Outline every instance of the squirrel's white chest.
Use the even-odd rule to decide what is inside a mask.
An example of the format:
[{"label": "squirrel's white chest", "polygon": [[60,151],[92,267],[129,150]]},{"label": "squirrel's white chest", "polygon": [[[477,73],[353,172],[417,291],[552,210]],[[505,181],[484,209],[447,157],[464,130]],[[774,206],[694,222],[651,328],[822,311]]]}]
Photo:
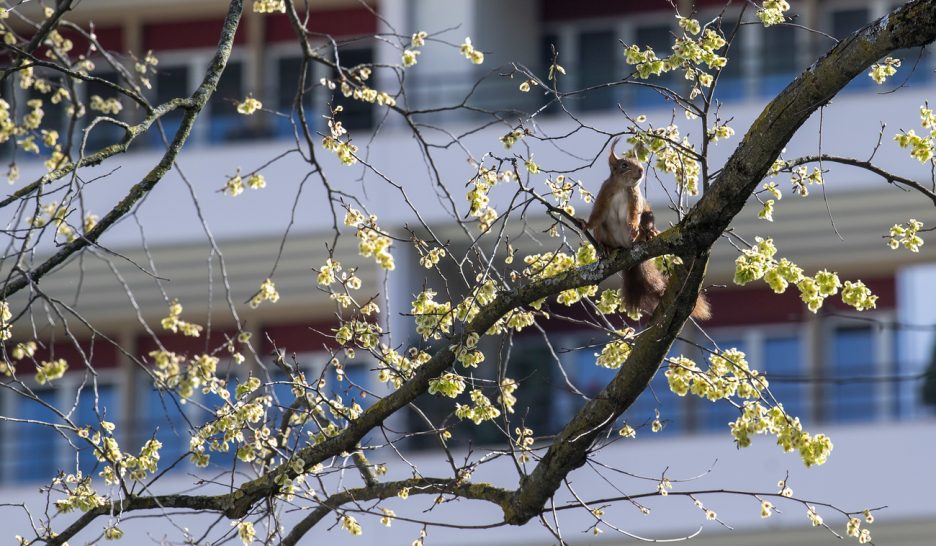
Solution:
[{"label": "squirrel's white chest", "polygon": [[629,247],[632,242],[630,235],[630,228],[628,224],[628,215],[631,207],[630,198],[627,192],[616,192],[612,197],[608,209],[606,224],[610,235],[615,241],[615,246],[622,247]]},{"label": "squirrel's white chest", "polygon": [[617,223],[624,224],[627,222],[627,218],[630,199],[626,192],[617,192],[612,197],[609,209],[609,216],[611,216],[611,220]]}]

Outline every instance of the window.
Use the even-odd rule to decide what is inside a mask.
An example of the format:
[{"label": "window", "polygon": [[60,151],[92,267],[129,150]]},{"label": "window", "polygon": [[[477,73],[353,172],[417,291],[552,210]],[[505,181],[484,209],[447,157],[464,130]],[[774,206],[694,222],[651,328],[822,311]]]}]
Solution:
[{"label": "window", "polygon": [[[831,342],[831,354],[826,368],[829,375],[838,378],[870,377],[875,373],[875,337],[872,328],[862,327],[860,328],[839,328],[835,330]],[[852,380],[837,384],[828,384],[824,398],[827,404],[826,415],[829,421],[843,423],[865,421],[873,418],[875,406],[873,382]]]},{"label": "window", "polygon": [[[338,87],[332,94],[332,107],[341,105],[344,111],[338,116],[347,130],[361,129],[371,129],[374,125],[373,117],[374,107],[369,103],[344,96]],[[346,49],[341,51],[339,57],[342,68],[352,69],[360,65],[373,63],[373,51],[369,48],[366,49]],[[331,74],[331,78],[337,78],[337,72],[333,70]],[[368,80],[370,86],[374,85],[372,81]]]},{"label": "window", "polygon": [[796,34],[795,26],[775,25],[770,27],[757,29],[761,34],[761,44],[762,50],[759,58],[761,69],[758,90],[760,94],[772,96],[780,92],[786,85],[790,83],[798,70]]},{"label": "window", "polygon": [[251,117],[239,115],[236,110],[237,104],[242,101],[245,95],[243,82],[244,78],[244,63],[230,60],[221,76],[216,90],[209,102],[209,116],[208,139],[209,143],[218,143],[247,138],[251,136],[247,124]]},{"label": "window", "polygon": [[745,93],[744,64],[743,52],[745,49],[744,28],[738,28],[734,21],[729,21],[730,17],[726,17],[721,29],[724,38],[731,41],[730,47],[726,45],[719,53],[727,58],[727,63],[719,75],[716,97],[721,100],[736,100],[744,97]]},{"label": "window", "polygon": [[[804,422],[809,418],[809,409],[804,392],[805,383],[797,381],[804,376],[802,361],[802,343],[798,335],[769,337],[763,341],[763,370],[770,384],[770,392],[791,416],[798,417]],[[753,367],[757,369],[756,363],[752,363]]]},{"label": "window", "polygon": [[190,429],[184,413],[185,406],[181,405],[176,394],[166,391],[161,391],[152,387],[148,374],[145,378],[146,384],[143,388],[142,403],[139,408],[138,427],[135,427],[136,439],[135,445],[139,446],[154,436],[163,446],[160,452],[160,468],[166,468],[175,463],[189,448]]},{"label": "window", "polygon": [[[649,386],[641,393],[637,399],[624,413],[624,422],[636,429],[638,435],[652,434],[651,425],[659,410],[659,417],[663,425],[663,429],[655,434],[664,435],[680,433],[687,429],[685,403],[685,399],[677,395],[670,390],[665,373],[668,363],[664,362],[651,380]],[[669,356],[675,356],[674,352]]]},{"label": "window", "polygon": [[[637,27],[635,34],[635,44],[642,49],[652,48],[659,59],[668,56],[671,52],[672,38],[670,25],[660,25]],[[661,100],[660,94],[652,89],[640,86],[630,86],[634,89],[633,100],[634,104],[642,106],[651,105],[659,105]],[[661,76],[651,78],[648,82],[663,86],[673,87],[677,81],[672,72]]]},{"label": "window", "polygon": [[[857,8],[834,11],[831,15],[831,34],[836,38],[840,40],[845,38],[852,33],[866,25],[870,19],[870,11],[866,8]],[[871,87],[875,82],[865,75],[862,75],[852,80],[845,88],[847,90],[865,89]]]},{"label": "window", "polygon": [[[620,54],[615,35],[613,31],[596,31],[594,32],[584,32],[579,35],[578,61],[579,88],[586,88],[590,86],[607,83],[615,71],[615,61]],[[581,96],[580,110],[606,110],[614,107],[616,101],[614,95],[615,87],[605,87],[592,90]]]},{"label": "window", "polygon": [[[541,80],[547,82],[548,71],[553,59],[553,46],[558,51],[562,50],[563,46],[560,42],[560,37],[554,33],[547,33],[542,35],[541,40],[541,49],[539,63],[539,70],[538,74]],[[556,114],[562,112],[558,102],[551,102],[544,112],[548,114]],[[564,82],[564,78],[559,78],[557,81],[549,83],[555,83],[560,90],[565,90]],[[544,101],[551,101],[554,97],[546,96],[542,97]],[[543,95],[535,95],[532,91],[530,94],[538,97]]]},{"label": "window", "polygon": [[[190,74],[190,67],[186,65],[176,66],[159,66],[153,80],[155,95],[155,105],[162,104],[172,99],[188,97],[191,93]],[[169,142],[173,139],[180,125],[183,114],[183,109],[177,109],[161,117],[161,123]],[[150,144],[159,148],[163,145],[161,136],[158,130],[151,130],[147,132]]]},{"label": "window", "polygon": [[[87,142],[85,150],[85,155],[98,151],[103,148],[119,142],[123,139],[126,133],[123,127],[103,121],[96,124],[87,137]],[[88,113],[84,119],[87,124],[99,116],[104,116],[120,120],[122,115],[105,114],[99,111],[90,109],[91,97],[98,95],[104,100],[115,98],[121,100],[122,96],[110,87],[104,84],[96,82],[85,82],[85,105],[89,108]],[[119,85],[123,83],[115,71],[104,71],[93,74],[97,77]],[[80,146],[85,134],[79,130],[76,134],[76,146]]]},{"label": "window", "polygon": [[[19,423],[14,430],[14,454],[10,476],[13,481],[23,482],[48,481],[59,469],[57,454],[59,437],[54,429],[49,426]],[[50,423],[60,423],[56,414],[41,403],[16,394],[16,416],[21,419],[26,419]],[[56,407],[56,391],[52,389],[33,389],[39,399],[52,407]]]},{"label": "window", "polygon": [[[94,430],[100,430],[100,421],[105,420],[115,422],[120,413],[115,386],[98,384],[96,394],[94,385],[89,382],[82,388],[78,400],[76,424],[80,426],[89,426]],[[79,449],[79,468],[84,475],[95,475],[100,471],[99,462],[95,456],[92,445],[81,439],[76,439],[75,443]]]},{"label": "window", "polygon": [[850,34],[866,25],[869,21],[870,17],[868,8],[856,8],[836,11],[832,13],[831,17],[832,35],[839,40],[843,39]]},{"label": "window", "polygon": [[[276,63],[277,71],[277,81],[276,85],[277,99],[277,109],[284,114],[299,114],[292,112],[296,93],[299,87],[300,68],[302,60],[298,57],[283,57],[278,59]],[[313,99],[312,82],[316,82],[313,76],[314,64],[310,63],[307,68],[302,101],[307,119],[311,130],[315,130],[316,117],[312,111]],[[281,116],[275,116],[275,133],[279,136],[293,136],[293,129],[289,119]]]}]

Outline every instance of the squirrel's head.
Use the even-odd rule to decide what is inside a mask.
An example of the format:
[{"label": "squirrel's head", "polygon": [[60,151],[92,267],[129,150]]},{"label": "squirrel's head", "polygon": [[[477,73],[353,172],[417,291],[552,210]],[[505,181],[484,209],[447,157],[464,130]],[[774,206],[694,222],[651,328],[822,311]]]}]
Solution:
[{"label": "squirrel's head", "polygon": [[633,153],[626,153],[622,156],[618,156],[615,152],[615,146],[620,138],[618,137],[611,144],[609,155],[609,164],[611,172],[611,176],[622,181],[628,186],[635,186],[639,184],[643,177],[644,169]]}]

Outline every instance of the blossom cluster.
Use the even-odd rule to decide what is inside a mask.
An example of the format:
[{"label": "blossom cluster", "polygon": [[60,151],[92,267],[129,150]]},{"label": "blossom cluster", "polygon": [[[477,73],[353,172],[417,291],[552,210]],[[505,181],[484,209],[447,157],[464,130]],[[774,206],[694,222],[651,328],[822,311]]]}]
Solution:
[{"label": "blossom cluster", "polygon": [[490,400],[480,389],[473,389],[470,393],[470,398],[474,405],[468,405],[456,404],[455,415],[460,419],[469,419],[478,425],[485,421],[493,420],[501,415],[500,411]]},{"label": "blossom cluster", "polygon": [[460,49],[461,54],[474,64],[482,64],[484,61],[484,54],[473,46],[470,37],[466,37],[463,43],[461,44]]},{"label": "blossom cluster", "polygon": [[901,245],[912,252],[917,253],[924,242],[918,234],[923,227],[923,223],[915,219],[911,219],[904,225],[896,224],[890,228],[890,232],[888,244],[891,249],[896,249]]},{"label": "blossom cluster", "polygon": [[734,348],[709,355],[709,368],[703,371],[691,360],[682,356],[670,359],[669,365],[665,374],[671,391],[680,396],[690,393],[713,402],[735,396],[744,399],[759,399],[762,391],[768,387],[768,382],[758,371],[750,368],[744,353]]},{"label": "blossom cluster", "polygon": [[882,62],[873,64],[868,75],[879,85],[884,83],[888,77],[893,76],[901,65],[901,60],[891,57],[886,57]]},{"label": "blossom cluster", "polygon": [[627,328],[616,332],[616,338],[605,345],[600,353],[596,355],[596,365],[611,369],[618,369],[628,357],[632,349],[633,341],[635,333],[632,328]]},{"label": "blossom cluster", "polygon": [[921,164],[933,160],[936,149],[936,114],[926,103],[920,108],[921,127],[929,131],[927,136],[917,135],[914,130],[902,131],[893,138],[901,148],[909,149],[911,157],[917,159]]},{"label": "blossom cluster", "polygon": [[379,266],[389,271],[395,268],[394,260],[390,250],[393,241],[377,226],[377,218],[374,214],[366,218],[363,214],[355,209],[349,208],[344,221],[345,225],[357,228],[356,236],[359,242],[359,254],[364,257],[374,257]]},{"label": "blossom cluster", "polygon": [[421,54],[419,48],[425,45],[425,41],[428,35],[425,31],[419,31],[421,32],[414,33],[411,38],[410,48],[404,49],[401,59],[404,68],[413,67],[417,62],[417,56]]},{"label": "blossom cluster", "polygon": [[785,16],[785,12],[789,10],[790,6],[788,2],[784,0],[765,0],[757,12],[757,16],[765,27],[783,23],[786,21]]},{"label": "blossom cluster", "polygon": [[809,195],[808,186],[813,185],[821,185],[824,183],[821,170],[816,167],[810,172],[806,166],[800,166],[792,171],[792,183],[794,192],[804,197]]},{"label": "blossom cluster", "polygon": [[284,0],[254,0],[253,7],[253,11],[256,13],[266,14],[279,13],[285,13],[286,9]]},{"label": "blossom cluster", "polygon": [[742,403],[742,415],[730,424],[731,432],[739,447],[749,447],[752,436],[758,434],[770,434],[775,436],[778,445],[786,452],[798,451],[806,467],[825,463],[833,447],[831,440],[824,434],[812,435],[804,431],[798,418],[792,417],[785,413],[782,406],[766,407],[758,401],[748,400]]},{"label": "blossom cluster", "polygon": [[378,380],[385,383],[391,383],[395,388],[399,388],[405,380],[411,378],[416,369],[428,362],[431,357],[428,353],[412,348],[405,355],[381,343],[380,348],[380,362],[378,366]]},{"label": "blossom cluster", "polygon": [[180,331],[186,336],[193,337],[199,337],[203,327],[199,325],[185,321],[179,318],[183,310],[181,303],[176,299],[170,304],[169,315],[161,320],[161,326],[166,330],[176,333]]},{"label": "blossom cluster", "polygon": [[[776,294],[784,293],[790,284],[794,284],[800,292],[802,300],[813,313],[817,312],[827,297],[837,294],[842,287],[842,283],[837,274],[824,269],[819,271],[812,277],[804,275],[803,269],[784,257],[778,261],[774,257],[777,251],[771,239],[763,239],[757,236],[754,248],[742,250],[742,255],[736,259],[734,282],[742,286],[759,279],[763,278]],[[842,295],[843,302],[861,311],[875,307],[877,298],[861,281],[847,283]]]}]

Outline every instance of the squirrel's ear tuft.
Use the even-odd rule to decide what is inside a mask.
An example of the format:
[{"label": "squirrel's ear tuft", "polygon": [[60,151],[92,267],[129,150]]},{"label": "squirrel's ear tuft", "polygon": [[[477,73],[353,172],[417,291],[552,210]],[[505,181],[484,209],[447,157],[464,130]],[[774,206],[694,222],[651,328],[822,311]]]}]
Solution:
[{"label": "squirrel's ear tuft", "polygon": [[615,152],[615,147],[621,137],[616,137],[611,143],[608,160],[611,167],[614,167],[622,158],[617,156]]}]

